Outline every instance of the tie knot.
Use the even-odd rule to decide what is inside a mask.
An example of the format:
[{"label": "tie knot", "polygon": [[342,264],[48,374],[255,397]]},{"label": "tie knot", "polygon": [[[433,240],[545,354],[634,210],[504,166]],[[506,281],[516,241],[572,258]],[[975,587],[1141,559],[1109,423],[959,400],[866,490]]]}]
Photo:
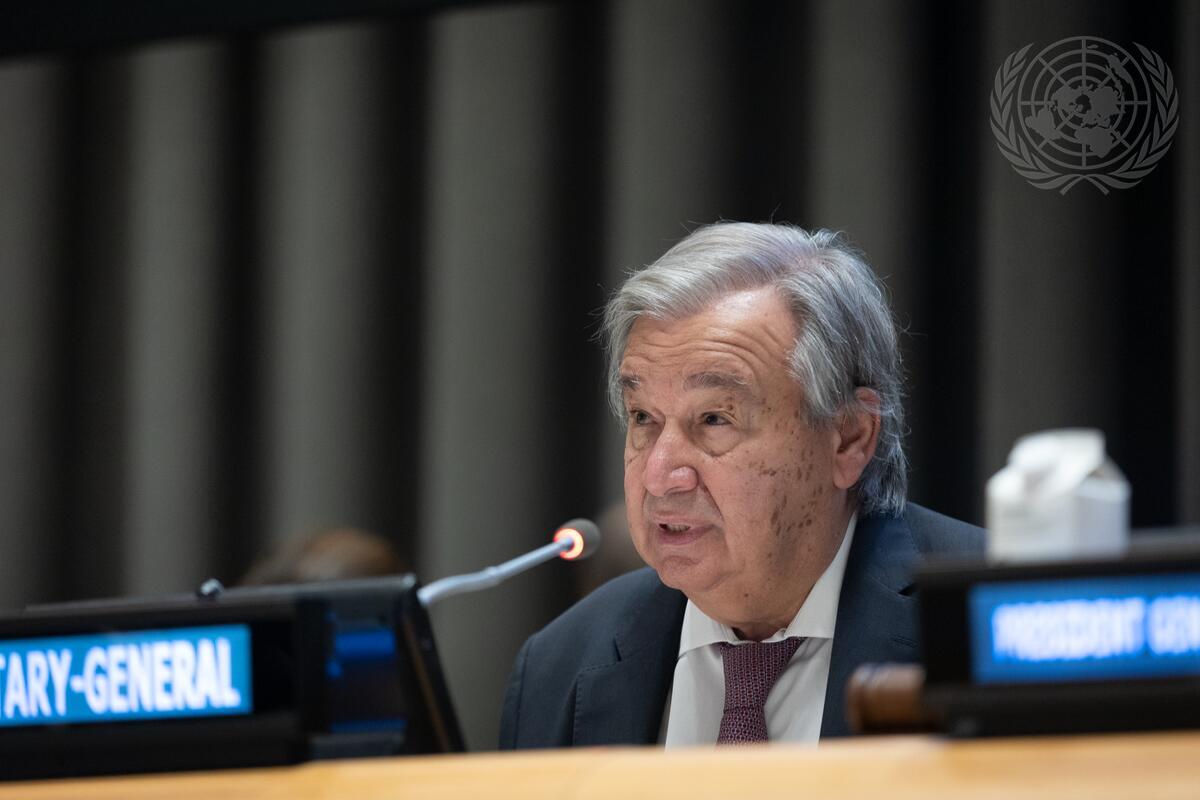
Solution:
[{"label": "tie knot", "polygon": [[766,643],[751,642],[740,644],[720,643],[724,672],[725,694],[725,708],[740,707],[762,708],[771,690],[803,641],[802,637],[792,637],[781,641]]}]

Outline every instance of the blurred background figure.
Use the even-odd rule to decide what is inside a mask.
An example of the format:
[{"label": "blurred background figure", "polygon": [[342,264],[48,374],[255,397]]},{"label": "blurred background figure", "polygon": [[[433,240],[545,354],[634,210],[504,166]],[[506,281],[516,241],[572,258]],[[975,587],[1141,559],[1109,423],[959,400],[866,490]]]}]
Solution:
[{"label": "blurred background figure", "polygon": [[411,571],[390,542],[377,534],[355,528],[343,527],[321,531],[306,537],[286,542],[254,564],[240,581],[241,585],[250,586],[311,582],[392,575]]}]

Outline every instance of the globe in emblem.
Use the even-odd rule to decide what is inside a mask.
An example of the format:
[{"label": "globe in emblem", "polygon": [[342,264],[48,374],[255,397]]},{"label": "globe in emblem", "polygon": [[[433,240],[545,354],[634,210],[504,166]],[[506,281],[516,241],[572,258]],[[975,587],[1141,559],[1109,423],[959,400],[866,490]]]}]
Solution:
[{"label": "globe in emblem", "polygon": [[1061,166],[1073,169],[1101,169],[1125,157],[1140,142],[1150,119],[1150,87],[1142,68],[1131,55],[1114,43],[1096,37],[1083,36],[1056,42],[1036,55],[1023,75],[1017,92],[1023,125],[1030,142],[1048,159]]},{"label": "globe in emblem", "polygon": [[1141,61],[1112,41],[1092,36],[1078,36],[1057,41],[1027,59],[1031,44],[1009,55],[997,73],[991,101],[991,128],[1003,155],[1022,176],[1038,187],[1065,192],[1082,180],[1091,183],[1106,194],[1109,188],[1127,188],[1138,183],[1167,152],[1178,122],[1178,96],[1170,69],[1156,53],[1137,43]]}]

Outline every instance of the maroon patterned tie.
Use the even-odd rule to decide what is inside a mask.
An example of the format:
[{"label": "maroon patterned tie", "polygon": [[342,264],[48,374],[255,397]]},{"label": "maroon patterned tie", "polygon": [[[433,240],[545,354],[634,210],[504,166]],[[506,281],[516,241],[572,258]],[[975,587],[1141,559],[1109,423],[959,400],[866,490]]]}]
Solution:
[{"label": "maroon patterned tie", "polygon": [[778,642],[760,643],[750,642],[741,644],[719,643],[724,669],[725,700],[717,744],[746,743],[768,741],[764,705],[772,688],[803,641],[803,637],[793,637]]}]

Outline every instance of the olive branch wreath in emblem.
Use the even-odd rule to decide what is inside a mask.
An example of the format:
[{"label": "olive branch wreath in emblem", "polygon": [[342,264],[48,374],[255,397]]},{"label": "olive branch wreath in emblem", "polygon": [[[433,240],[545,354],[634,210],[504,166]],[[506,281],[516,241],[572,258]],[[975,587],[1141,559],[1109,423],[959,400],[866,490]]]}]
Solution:
[{"label": "olive branch wreath in emblem", "polygon": [[1089,181],[1105,194],[1110,193],[1107,187],[1122,189],[1134,186],[1151,171],[1168,150],[1178,124],[1178,96],[1171,71],[1159,55],[1138,43],[1134,43],[1143,58],[1142,63],[1153,85],[1157,112],[1149,136],[1144,137],[1138,150],[1117,168],[1106,173],[1060,173],[1019,135],[1013,117],[1013,100],[1018,82],[1023,72],[1030,44],[1010,54],[996,73],[990,100],[992,131],[1001,152],[1019,174],[1035,187],[1043,189],[1057,189],[1063,195],[1081,181]]}]

